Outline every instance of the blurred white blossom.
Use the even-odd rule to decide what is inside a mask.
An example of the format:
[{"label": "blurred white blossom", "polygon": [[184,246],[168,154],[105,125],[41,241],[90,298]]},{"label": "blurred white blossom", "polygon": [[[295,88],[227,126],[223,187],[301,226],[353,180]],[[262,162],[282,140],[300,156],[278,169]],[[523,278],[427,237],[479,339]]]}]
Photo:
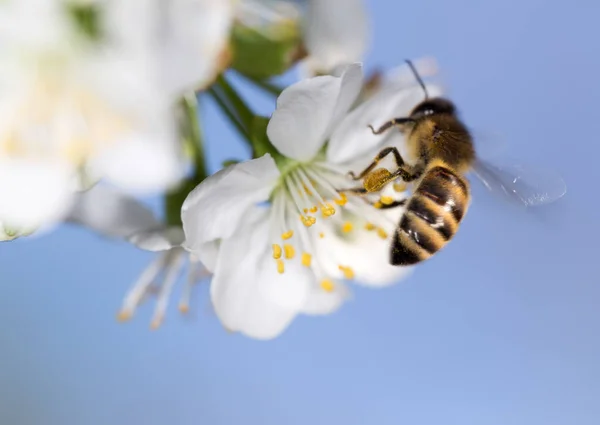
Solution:
[{"label": "blurred white blossom", "polygon": [[341,65],[362,61],[370,42],[369,23],[367,11],[363,0],[307,0],[307,6],[304,19],[304,41],[308,56],[303,64],[306,70],[311,74],[327,73]]},{"label": "blurred white blossom", "polygon": [[226,47],[232,16],[232,2],[204,0],[134,0],[123,2],[112,0],[6,0],[0,3],[0,179],[0,221],[12,228],[35,228],[61,219],[68,210],[73,193],[84,184],[103,178],[124,189],[139,192],[165,190],[179,179],[183,170],[179,139],[173,109],[174,102],[182,93],[208,84],[223,67],[221,56]]},{"label": "blurred white blossom", "polygon": [[367,124],[379,125],[391,117],[406,115],[423,97],[422,89],[414,84],[400,91],[383,92],[350,111],[362,87],[362,67],[356,63],[345,68],[340,76],[321,76],[301,81],[285,89],[278,99],[277,108],[269,122],[267,133],[272,144],[283,157],[275,160],[269,155],[231,166],[207,178],[187,198],[182,208],[182,217],[186,240],[183,246],[197,256],[214,275],[211,287],[211,296],[217,314],[228,329],[261,339],[273,338],[283,331],[297,314],[327,314],[336,310],[349,295],[343,280],[354,280],[372,286],[383,286],[397,281],[411,269],[389,265],[390,242],[403,208],[381,209],[382,205],[403,199],[406,193],[395,193],[392,188],[373,205],[361,197],[341,194],[337,190],[360,185],[347,179],[347,171],[358,171],[369,163],[381,146],[381,138],[370,133]]},{"label": "blurred white blossom", "polygon": [[151,296],[156,296],[156,304],[150,326],[156,330],[163,322],[173,288],[180,278],[187,263],[187,275],[178,306],[182,313],[187,313],[193,286],[209,275],[201,264],[181,247],[184,240],[184,234],[181,227],[163,225],[148,208],[135,199],[113,188],[98,185],[88,191],[77,195],[73,207],[68,216],[67,220],[90,229],[102,236],[123,239],[143,250],[157,253],[155,258],[143,271],[127,293],[117,317],[122,321],[129,320],[139,305]]}]

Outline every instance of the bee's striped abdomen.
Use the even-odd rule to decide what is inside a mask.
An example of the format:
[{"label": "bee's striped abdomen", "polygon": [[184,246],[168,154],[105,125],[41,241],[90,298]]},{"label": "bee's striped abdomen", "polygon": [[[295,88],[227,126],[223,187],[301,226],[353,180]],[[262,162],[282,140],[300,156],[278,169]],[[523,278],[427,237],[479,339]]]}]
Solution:
[{"label": "bee's striped abdomen", "polygon": [[469,203],[469,188],[466,180],[448,168],[439,165],[435,165],[425,172],[408,204],[405,212],[395,233],[391,251],[391,265],[411,265],[427,259],[442,248],[455,234],[461,221],[465,214]]}]

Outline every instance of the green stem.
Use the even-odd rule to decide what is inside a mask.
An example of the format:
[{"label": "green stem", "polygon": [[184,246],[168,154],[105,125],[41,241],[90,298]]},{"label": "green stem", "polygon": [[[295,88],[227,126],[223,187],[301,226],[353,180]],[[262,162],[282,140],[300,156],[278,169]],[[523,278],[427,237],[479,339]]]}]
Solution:
[{"label": "green stem", "polygon": [[208,175],[204,150],[204,145],[202,132],[200,126],[198,114],[198,102],[195,93],[191,93],[183,97],[182,105],[184,110],[186,120],[188,125],[186,137],[190,139],[195,168],[195,172],[194,174],[196,178],[202,180]]},{"label": "green stem", "polygon": [[229,103],[237,113],[242,124],[246,129],[250,129],[255,115],[250,108],[238,93],[228,81],[222,73],[217,79],[216,83],[222,90]]},{"label": "green stem", "polygon": [[237,73],[245,79],[254,85],[260,88],[264,91],[277,97],[282,93],[283,89],[279,86],[275,84],[268,82],[267,80],[251,77],[242,73]]},{"label": "green stem", "polygon": [[229,119],[233,124],[241,136],[250,144],[249,135],[249,129],[245,128],[241,121],[236,112],[224,97],[224,96],[217,87],[211,87],[207,92],[213,99],[217,104],[221,110]]}]

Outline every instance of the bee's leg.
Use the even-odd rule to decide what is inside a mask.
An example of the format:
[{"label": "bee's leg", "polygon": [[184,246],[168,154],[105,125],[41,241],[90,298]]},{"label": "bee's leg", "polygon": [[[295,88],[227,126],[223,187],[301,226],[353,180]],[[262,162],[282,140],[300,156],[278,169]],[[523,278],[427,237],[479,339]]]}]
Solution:
[{"label": "bee's leg", "polygon": [[378,135],[383,133],[392,127],[398,127],[402,132],[403,128],[401,126],[408,123],[415,123],[414,119],[406,117],[402,118],[396,118],[389,121],[385,123],[376,131],[371,125],[368,126],[375,135]]},{"label": "bee's leg", "polygon": [[393,147],[389,147],[381,150],[370,165],[363,170],[359,175],[355,175],[351,170],[348,174],[353,180],[359,180],[363,178],[375,168],[378,163],[388,155],[391,153],[393,154],[396,164],[399,168],[404,166],[405,163],[402,157],[397,148]]},{"label": "bee's leg", "polygon": [[337,189],[338,194],[339,193],[343,193],[345,192],[347,193],[351,193],[355,195],[365,195],[369,192],[363,187],[357,187],[355,188],[341,189]]},{"label": "bee's leg", "polygon": [[[384,204],[380,201],[372,201],[366,198],[367,197],[362,197],[363,201],[379,209],[390,209],[405,205],[407,201],[407,198],[400,200],[396,200],[388,204]],[[363,196],[370,193],[363,187],[357,187],[359,188],[341,189],[337,191],[340,193],[346,192],[348,193],[352,193],[356,195]]]}]

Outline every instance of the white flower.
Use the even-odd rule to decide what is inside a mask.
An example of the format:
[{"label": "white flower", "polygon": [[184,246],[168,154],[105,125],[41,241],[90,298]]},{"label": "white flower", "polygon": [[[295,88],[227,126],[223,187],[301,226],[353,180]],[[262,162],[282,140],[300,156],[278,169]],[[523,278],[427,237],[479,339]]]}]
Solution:
[{"label": "white flower", "polygon": [[304,41],[309,57],[304,61],[304,65],[312,74],[326,73],[341,65],[361,61],[367,49],[370,40],[368,16],[363,0],[308,0],[306,14],[304,21]]},{"label": "white flower", "polygon": [[15,228],[33,228],[60,220],[68,209],[74,191],[80,187],[81,181],[104,179],[126,190],[149,192],[166,189],[179,179],[183,171],[179,137],[173,107],[175,100],[185,91],[205,85],[213,79],[222,65],[221,55],[225,49],[232,17],[231,1],[191,0],[150,1],[82,0],[8,0],[0,3],[0,37],[3,41],[0,58],[0,178],[0,220]]},{"label": "white flower", "polygon": [[[327,314],[337,309],[349,294],[342,280],[356,280],[367,285],[382,286],[398,281],[410,269],[391,266],[389,262],[390,237],[396,228],[402,208],[379,209],[369,204],[362,197],[339,195],[338,190],[361,185],[346,178],[347,171],[358,171],[371,161],[381,144],[381,138],[372,134],[366,125],[378,126],[391,117],[406,115],[423,97],[420,87],[414,86],[399,92],[382,93],[349,112],[362,86],[362,67],[356,63],[346,68],[340,76],[321,76],[301,81],[285,89],[279,98],[267,132],[270,140],[283,158],[274,159],[269,155],[231,166],[209,177],[192,191],[182,206],[182,218],[186,239],[184,247],[197,256],[214,275],[211,287],[211,296],[216,312],[226,327],[256,338],[266,339],[278,336],[298,313]],[[387,193],[380,201],[386,205],[395,200]],[[406,196],[401,192],[396,200]]]},{"label": "white flower", "polygon": [[84,226],[105,237],[119,238],[127,241],[141,249],[157,253],[156,257],[141,274],[124,299],[123,304],[117,316],[120,321],[130,320],[137,307],[150,296],[156,295],[157,299],[151,323],[152,330],[158,328],[163,322],[173,288],[185,267],[185,263],[189,261],[186,282],[183,288],[178,307],[181,313],[186,313],[189,309],[189,303],[192,290],[197,283],[209,275],[200,263],[181,247],[184,236],[181,227],[165,225],[158,221],[149,209],[133,198],[110,187],[98,185],[88,191],[77,195],[73,207],[68,216],[68,221]]}]

